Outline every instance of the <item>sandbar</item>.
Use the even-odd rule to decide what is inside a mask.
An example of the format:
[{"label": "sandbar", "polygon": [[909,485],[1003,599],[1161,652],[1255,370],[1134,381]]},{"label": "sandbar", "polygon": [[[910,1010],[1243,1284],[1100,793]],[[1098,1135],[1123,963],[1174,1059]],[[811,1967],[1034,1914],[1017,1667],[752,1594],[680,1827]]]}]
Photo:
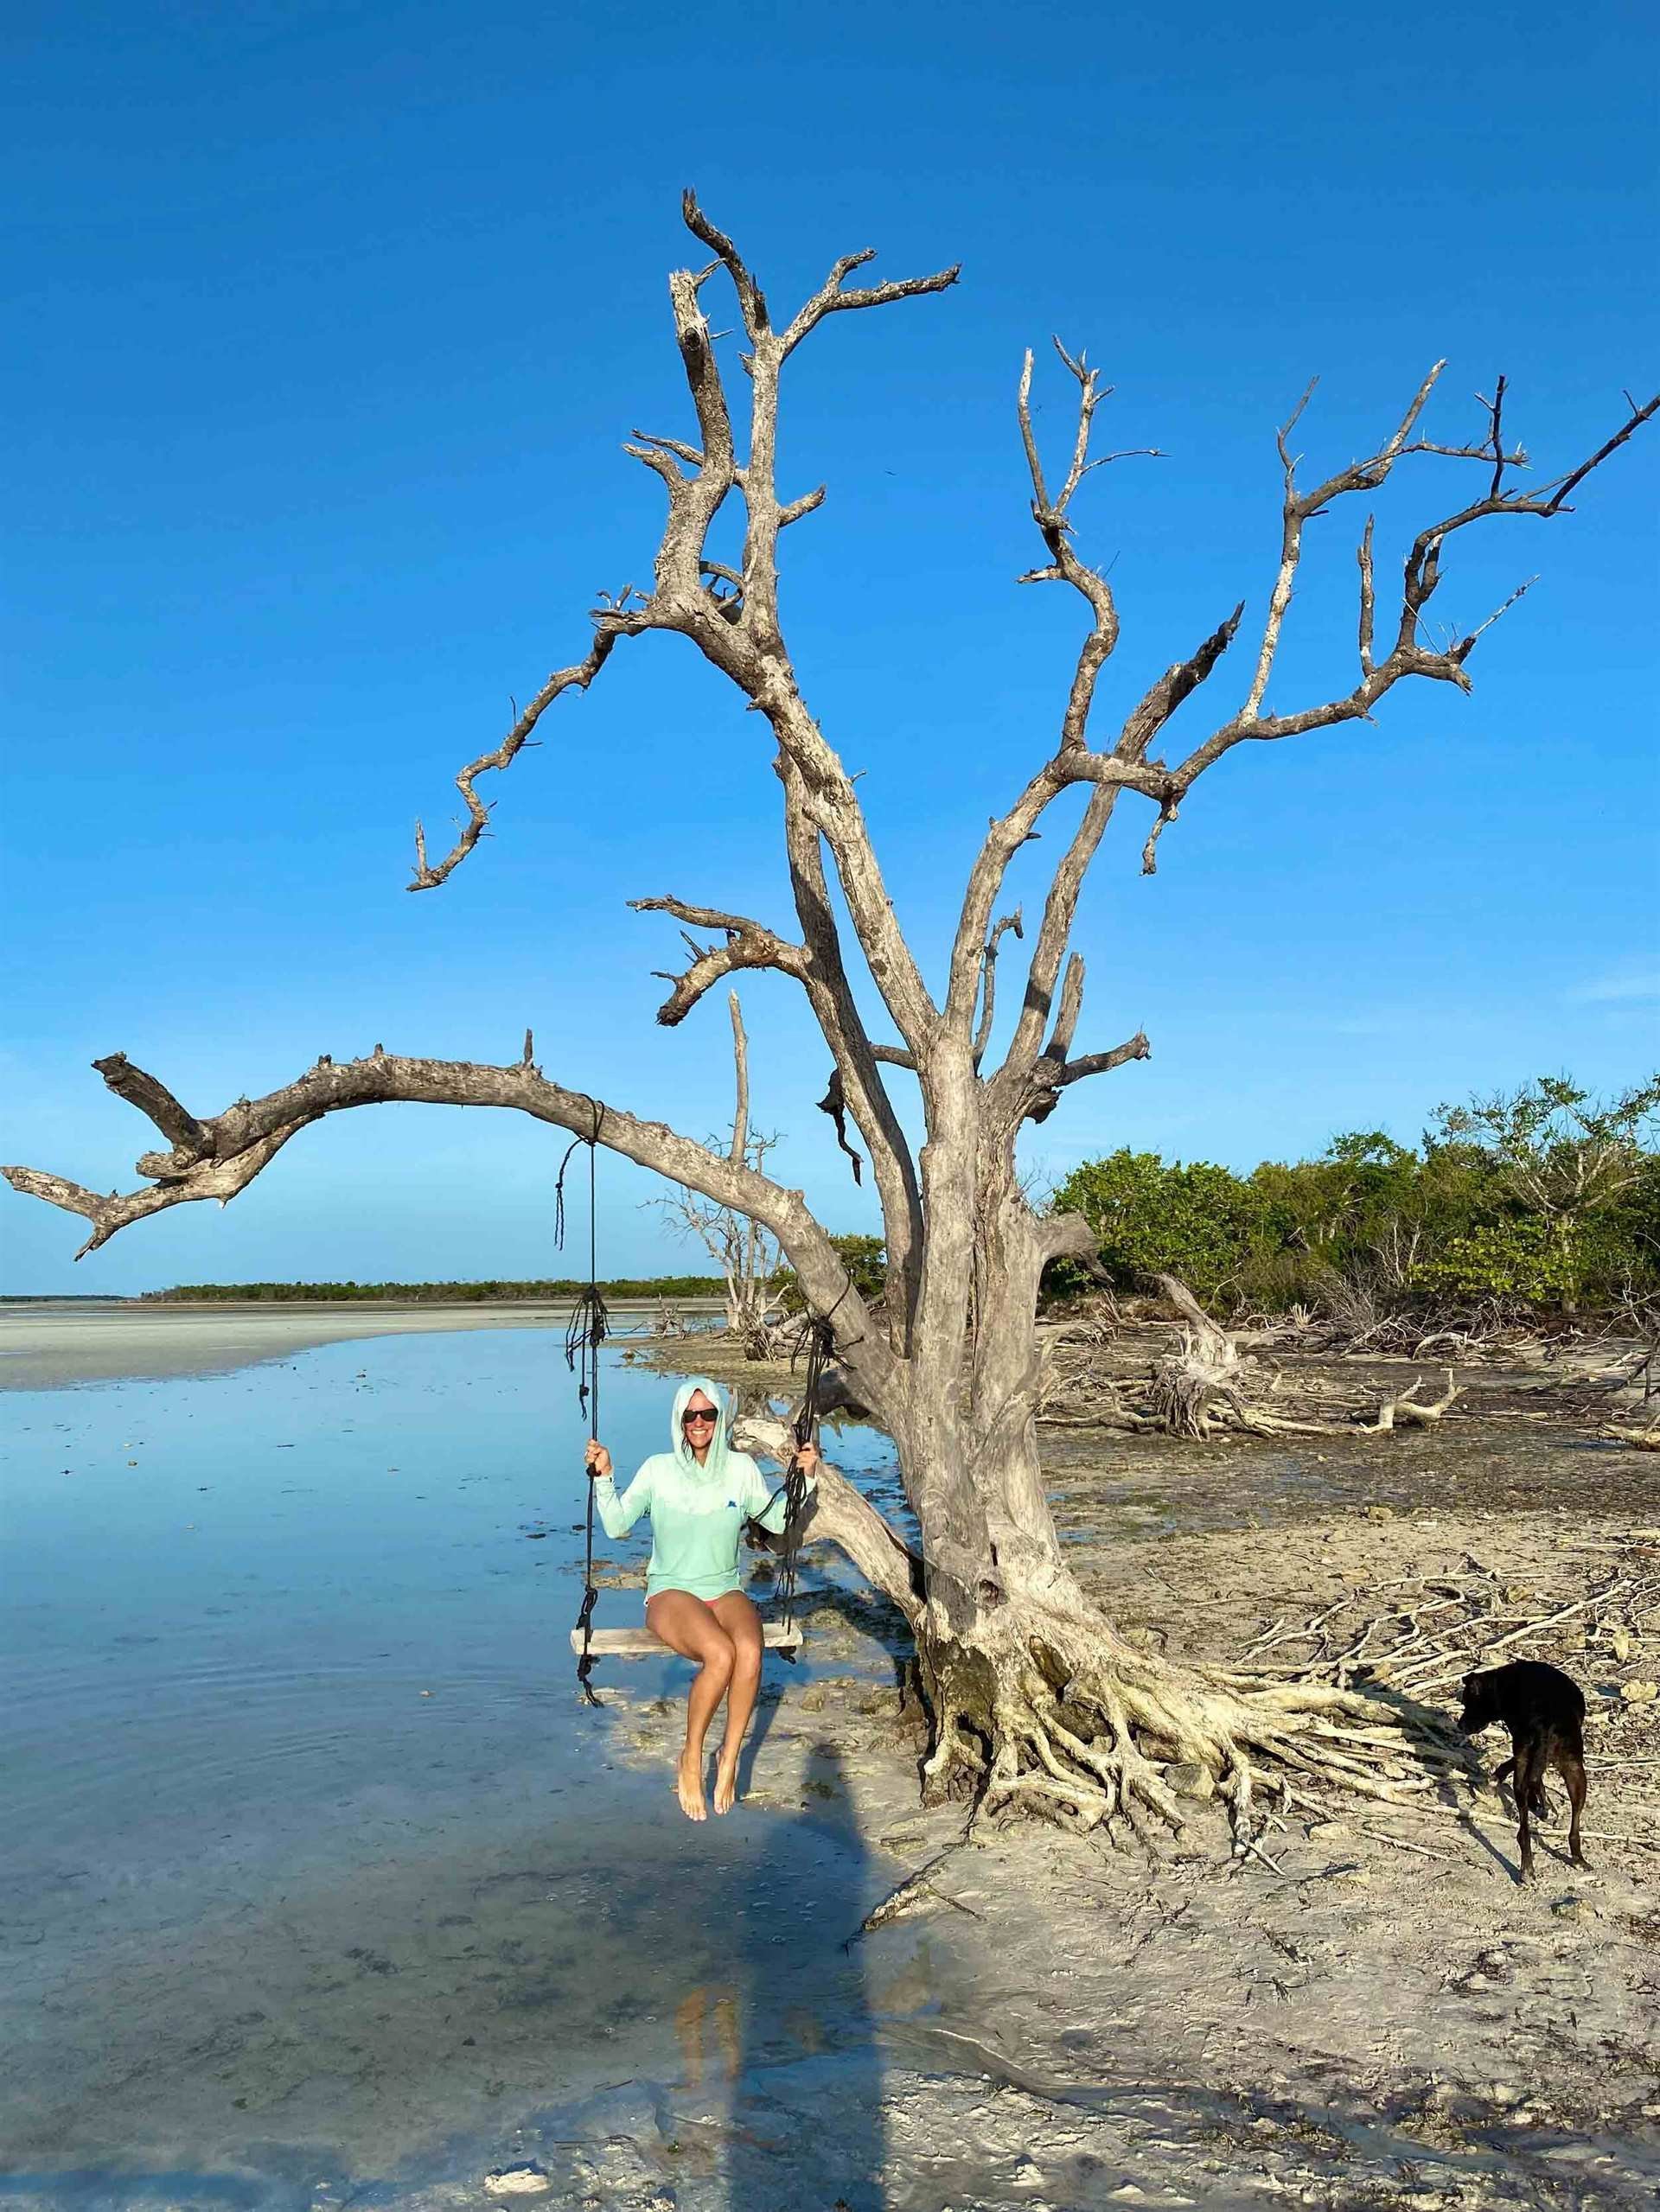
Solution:
[{"label": "sandbar", "polygon": [[[332,1342],[394,1334],[498,1329],[564,1329],[571,1315],[569,1302],[424,1303],[317,1302],[160,1304],[130,1302],[0,1301],[0,1390],[43,1390],[102,1381],[221,1372]],[[655,1301],[617,1302],[610,1310],[619,1327],[640,1331],[657,1311]],[[721,1310],[718,1300],[675,1300],[678,1311],[715,1314]]]}]

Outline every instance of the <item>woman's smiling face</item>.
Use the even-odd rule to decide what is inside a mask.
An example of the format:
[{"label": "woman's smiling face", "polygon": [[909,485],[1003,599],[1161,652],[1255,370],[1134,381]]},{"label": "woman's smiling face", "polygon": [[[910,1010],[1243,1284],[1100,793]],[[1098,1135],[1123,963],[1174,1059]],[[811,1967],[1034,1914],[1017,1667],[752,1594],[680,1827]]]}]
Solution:
[{"label": "woman's smiling face", "polygon": [[682,1431],[692,1451],[700,1464],[706,1459],[718,1417],[718,1411],[701,1390],[693,1393],[682,1413]]}]

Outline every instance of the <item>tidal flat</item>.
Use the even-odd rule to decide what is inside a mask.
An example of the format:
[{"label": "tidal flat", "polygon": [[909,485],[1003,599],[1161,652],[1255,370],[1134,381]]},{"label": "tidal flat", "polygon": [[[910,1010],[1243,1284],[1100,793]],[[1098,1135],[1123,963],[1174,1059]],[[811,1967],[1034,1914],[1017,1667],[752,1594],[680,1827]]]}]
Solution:
[{"label": "tidal flat", "polygon": [[[6,1836],[0,1873],[4,2069],[0,2086],[0,2203],[44,2208],[421,2202],[522,2158],[545,2113],[625,2081],[667,2088],[682,2075],[692,2011],[703,2007],[716,2060],[731,2046],[747,2069],[800,2048],[782,2020],[809,2007],[820,2054],[840,2049],[839,2022],[859,2019],[855,1971],[838,1948],[883,1881],[828,1782],[782,1817],[744,1812],[693,1833],[664,1786],[615,1757],[616,1714],[577,1701],[567,1634],[578,1601],[584,1486],[574,1391],[554,1335],[520,1329],[375,1338],[226,1374],[9,1393],[4,1402]],[[623,1460],[661,1447],[674,1385],[620,1367],[605,1379],[605,1427]],[[638,1595],[606,1592],[599,1621],[637,1618]],[[633,1689],[670,1687],[668,1661],[634,1666]]]},{"label": "tidal flat", "polygon": [[[62,1387],[81,1383],[223,1372],[333,1342],[393,1335],[514,1329],[564,1329],[571,1309],[561,1302],[314,1301],[178,1304],[43,1299],[0,1300],[0,1390]],[[611,1310],[618,1332],[642,1333],[657,1310],[652,1304],[618,1301]],[[718,1310],[712,1301],[680,1303],[706,1317]]]},{"label": "tidal flat", "polygon": [[[558,1338],[542,1325],[341,1342],[218,1372],[5,1393],[5,1836],[0,1846],[0,2212],[314,2212],[341,2204],[453,2212],[506,2202],[654,2212],[999,2212],[1007,2205],[1646,2206],[1660,2182],[1658,1731],[1620,1683],[1657,1670],[1653,1616],[1619,1661],[1599,1641],[1541,1646],[1585,1680],[1599,1713],[1588,1826],[1634,1841],[1592,1844],[1593,1873],[1568,1869],[1547,1823],[1538,1885],[1517,1890],[1507,1814],[1490,1791],[1470,1810],[1287,1812],[1256,1862],[1230,1863],[1221,1817],[1204,1807],[1159,1864],[1030,1826],[964,1833],[961,1808],[918,1809],[915,1712],[901,1709],[890,1622],[834,1560],[807,1554],[804,1662],[769,1667],[737,1811],[693,1829],[667,1788],[686,1673],[672,1661],[603,1670],[601,1712],[577,1702],[566,1634],[580,1594],[581,1426]],[[1053,1449],[1057,1516],[1086,1581],[1128,1627],[1180,1651],[1235,1655],[1282,1619],[1344,1605],[1357,1618],[1475,1560],[1546,1614],[1606,1582],[1660,1574],[1655,1475],[1572,1427],[1508,1435],[1475,1420],[1424,1437],[1287,1451],[1068,1433]],[[623,1465],[660,1445],[674,1382],[622,1343],[607,1363],[601,1427]],[[897,1482],[885,1438],[852,1425],[826,1435],[826,1452],[894,1512]],[[601,1622],[636,1619],[645,1542],[601,1546]],[[906,1911],[860,1936],[864,1916],[918,1872]],[[690,1367],[716,1353],[693,1342],[654,1355]]]}]

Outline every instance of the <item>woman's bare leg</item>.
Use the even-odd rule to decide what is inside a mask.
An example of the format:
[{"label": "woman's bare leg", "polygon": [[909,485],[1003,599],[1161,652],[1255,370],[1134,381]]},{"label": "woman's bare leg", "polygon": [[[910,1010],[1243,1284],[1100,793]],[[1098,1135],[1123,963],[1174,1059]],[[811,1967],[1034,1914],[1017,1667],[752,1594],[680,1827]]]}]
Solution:
[{"label": "woman's bare leg", "polygon": [[734,1677],[736,1659],[733,1640],[710,1607],[687,1592],[670,1590],[658,1592],[647,1601],[647,1626],[672,1649],[698,1662],[699,1669],[689,1692],[686,1738],[678,1765],[676,1788],[682,1811],[693,1821],[707,1818],[702,1777],[703,1743],[714,1712]]},{"label": "woman's bare leg", "polygon": [[735,1800],[738,1757],[757,1695],[763,1654],[763,1628],[759,1614],[751,1601],[741,1592],[731,1592],[714,1601],[712,1610],[733,1646],[734,1658],[728,1690],[725,1729],[718,1753],[713,1807],[718,1815],[729,1812]]}]

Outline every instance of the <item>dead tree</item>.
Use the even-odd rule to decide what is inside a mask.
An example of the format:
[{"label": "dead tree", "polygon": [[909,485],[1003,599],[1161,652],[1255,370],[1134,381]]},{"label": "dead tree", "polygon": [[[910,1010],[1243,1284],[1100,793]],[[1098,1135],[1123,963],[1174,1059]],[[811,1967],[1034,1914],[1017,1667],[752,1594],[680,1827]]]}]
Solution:
[{"label": "dead tree", "polygon": [[[766,1319],[778,1262],[778,1244],[760,1222],[681,1185],[674,1194],[654,1202],[676,1233],[697,1239],[721,1270],[725,1291],[727,1329],[749,1360],[764,1360],[774,1348],[773,1332]],[[731,1161],[764,1173],[765,1159],[778,1139],[756,1134],[750,1125],[748,1051],[738,995],[735,990],[728,994],[733,1037],[736,1092],[732,1133],[727,1156]],[[695,958],[702,950],[688,937]]]},{"label": "dead tree", "polygon": [[[1214,1779],[1247,1848],[1254,1777],[1325,1778],[1380,1796],[1408,1785],[1390,1708],[1351,1690],[1181,1665],[1130,1645],[1082,1592],[1056,1539],[1037,1444],[1037,1288],[1046,1261],[1090,1246],[1082,1219],[1038,1215],[1024,1197],[1014,1157],[1022,1125],[1048,1118],[1071,1087],[1147,1054],[1142,1034],[1106,1049],[1076,1049],[1085,971],[1069,945],[1082,886],[1121,795],[1150,811],[1144,870],[1202,776],[1232,750],[1364,721],[1408,678],[1468,690],[1471,653],[1497,616],[1439,644],[1426,623],[1449,544],[1478,521],[1562,514],[1575,488],[1660,407],[1650,399],[1579,466],[1529,490],[1512,480],[1527,456],[1504,438],[1505,382],[1499,379],[1472,443],[1437,443],[1420,429],[1440,366],[1431,370],[1378,449],[1304,489],[1291,442],[1308,392],[1278,436],[1284,483],[1280,559],[1238,704],[1194,742],[1162,752],[1174,716],[1213,679],[1242,625],[1242,601],[1150,685],[1115,734],[1091,729],[1097,682],[1120,628],[1109,581],[1075,549],[1073,504],[1087,474],[1120,456],[1090,456],[1094,419],[1107,394],[1098,371],[1056,345],[1077,396],[1076,430],[1057,478],[1039,455],[1026,357],[1015,402],[1044,558],[1022,580],[1075,591],[1088,619],[1051,747],[983,837],[943,974],[925,976],[902,931],[853,783],[814,719],[787,646],[779,597],[781,542],[826,496],[781,488],[776,463],[781,381],[788,360],[827,318],[944,291],[957,270],[898,282],[854,282],[870,252],[840,258],[818,291],[782,323],[737,248],[686,195],[683,215],[709,260],[668,280],[674,328],[697,426],[693,438],[635,432],[624,449],[661,481],[667,512],[650,588],[602,598],[584,654],[550,676],[501,742],[457,775],[467,817],[450,852],[431,858],[418,826],[413,890],[434,889],[471,853],[490,817],[477,780],[508,768],[554,702],[593,683],[615,651],[650,633],[679,634],[722,673],[770,740],[795,912],[794,931],[674,895],[639,901],[708,940],[674,979],[658,1019],[677,1024],[712,987],[741,971],[773,970],[806,992],[834,1068],[827,1106],[861,1136],[884,1214],[889,1284],[880,1315],[867,1310],[804,1199],[744,1162],[542,1072],[531,1055],[506,1067],[388,1055],[317,1064],[278,1091],[201,1120],[121,1054],[96,1063],[111,1088],[151,1119],[166,1144],[137,1162],[145,1188],[106,1196],[33,1169],[6,1169],[12,1185],[86,1217],[92,1250],[129,1223],[180,1202],[236,1195],[300,1130],[327,1114],[389,1100],[510,1108],[577,1132],[760,1223],[780,1244],[858,1392],[893,1438],[927,1559],[921,1576],[897,1533],[846,1483],[827,1483],[818,1524],[910,1619],[933,1722],[927,1787],[1141,1833],[1181,1820],[1167,1769],[1200,1768]],[[1376,493],[1401,465],[1435,456],[1477,478],[1470,496],[1413,539],[1396,589],[1378,595],[1371,520],[1358,535],[1357,673],[1340,696],[1283,711],[1268,696],[1309,526],[1349,497]],[[1011,864],[1061,795],[1077,785],[1089,795],[1050,881],[1006,1049],[992,1055],[999,895]],[[735,292],[748,420],[740,430],[703,295],[718,277]],[[742,505],[744,541],[737,566],[712,558],[710,528],[729,500]],[[914,1151],[891,1100],[894,1081],[916,1082],[927,1142]],[[874,1036],[865,1010],[878,998],[893,1035]],[[848,941],[831,900],[832,870],[852,928]]]}]

